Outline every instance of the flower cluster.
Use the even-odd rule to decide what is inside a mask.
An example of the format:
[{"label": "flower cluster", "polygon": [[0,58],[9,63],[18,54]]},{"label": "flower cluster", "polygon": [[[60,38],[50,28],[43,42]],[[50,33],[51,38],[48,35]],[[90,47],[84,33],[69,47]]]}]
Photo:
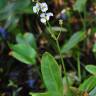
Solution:
[{"label": "flower cluster", "polygon": [[40,19],[40,21],[45,24],[46,24],[46,23],[50,18],[52,15],[53,17],[53,13],[49,12],[47,12],[48,10],[48,6],[44,1],[43,3],[37,2],[35,6],[33,8],[33,12],[38,14],[41,10]]}]

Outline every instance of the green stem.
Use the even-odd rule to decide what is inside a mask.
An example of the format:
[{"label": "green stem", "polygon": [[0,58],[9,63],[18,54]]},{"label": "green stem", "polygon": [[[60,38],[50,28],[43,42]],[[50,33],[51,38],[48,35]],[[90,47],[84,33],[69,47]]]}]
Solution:
[{"label": "green stem", "polygon": [[58,37],[57,39],[56,37],[52,31],[51,27],[48,21],[47,23],[49,27],[49,30],[48,30],[51,35],[56,42],[58,50],[58,52],[60,55],[60,57],[62,65],[64,72],[65,78],[66,76],[66,81],[68,88],[69,89],[70,89],[69,82],[68,83],[68,78],[65,65],[64,62],[62,54],[60,50],[60,46],[58,41]]},{"label": "green stem", "polygon": [[56,40],[56,42],[59,54],[60,54],[61,61],[64,72],[65,78],[66,76],[66,82],[69,90],[70,87],[69,86],[68,78],[65,65],[64,62],[62,54],[60,50],[60,46],[58,40]]},{"label": "green stem", "polygon": [[[58,33],[57,40],[58,40],[62,31],[60,30],[59,34]],[[61,29],[62,29],[62,25],[60,25],[60,29]]]},{"label": "green stem", "polygon": [[47,20],[47,25],[48,23],[49,28],[47,28],[53,39],[56,40],[56,38],[53,32],[52,33],[52,29],[48,21]]},{"label": "green stem", "polygon": [[81,74],[80,61],[80,54],[78,52],[77,61],[78,74],[79,81],[81,81]]}]

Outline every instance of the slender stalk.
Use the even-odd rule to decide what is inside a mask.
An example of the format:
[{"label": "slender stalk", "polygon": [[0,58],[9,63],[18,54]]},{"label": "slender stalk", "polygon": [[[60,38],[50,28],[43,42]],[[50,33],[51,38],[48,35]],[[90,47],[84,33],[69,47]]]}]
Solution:
[{"label": "slender stalk", "polygon": [[80,54],[78,52],[77,61],[78,74],[79,81],[81,81],[81,74],[80,61]]},{"label": "slender stalk", "polygon": [[52,31],[52,29],[48,21],[47,22],[48,26],[49,26],[48,30],[54,40],[56,40],[56,37]]},{"label": "slender stalk", "polygon": [[69,89],[70,89],[69,85],[68,78],[65,65],[64,62],[63,57],[60,50],[60,46],[58,40],[56,40],[56,42],[59,54],[60,54],[61,61],[64,72],[65,78],[66,76],[66,81],[68,88]]},{"label": "slender stalk", "polygon": [[58,50],[58,52],[60,55],[60,57],[62,65],[64,72],[65,78],[66,76],[66,81],[68,88],[69,89],[70,89],[69,82],[68,83],[68,78],[65,65],[64,62],[62,54],[60,50],[60,46],[58,41],[58,37],[57,39],[56,37],[52,31],[51,27],[48,21],[47,23],[49,27],[49,30],[48,30],[51,35],[56,42]]},{"label": "slender stalk", "polygon": [[[59,35],[58,33],[57,40],[58,40],[62,31],[60,29]],[[62,28],[62,24],[60,24],[60,28]]]},{"label": "slender stalk", "polygon": [[[85,5],[83,13],[84,14],[84,18],[82,17],[80,13],[79,12],[83,26],[84,33],[85,31],[86,33],[86,5]],[[78,53],[77,60],[77,62],[78,74],[79,81],[81,81],[81,74],[80,61],[80,53]]]}]

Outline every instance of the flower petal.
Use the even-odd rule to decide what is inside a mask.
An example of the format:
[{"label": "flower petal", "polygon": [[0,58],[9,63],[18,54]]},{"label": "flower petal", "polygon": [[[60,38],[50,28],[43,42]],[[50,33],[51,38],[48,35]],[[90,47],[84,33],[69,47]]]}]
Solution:
[{"label": "flower petal", "polygon": [[51,16],[53,16],[53,13],[50,12],[45,14],[50,17]]},{"label": "flower petal", "polygon": [[40,4],[38,3],[36,3],[36,7],[39,8],[40,8]]},{"label": "flower petal", "polygon": [[49,20],[52,15],[53,17],[53,13],[49,12],[50,13],[46,13],[46,19]]},{"label": "flower petal", "polygon": [[41,18],[40,21],[45,24],[46,24],[46,19],[45,18]]},{"label": "flower petal", "polygon": [[41,10],[42,12],[46,12],[48,9],[48,5],[44,2],[40,4]]},{"label": "flower petal", "polygon": [[50,18],[50,16],[46,15],[46,20],[48,21]]},{"label": "flower petal", "polygon": [[46,14],[47,13],[41,13],[40,16],[41,17],[45,18]]},{"label": "flower petal", "polygon": [[33,12],[38,14],[39,10],[35,5],[33,8]]},{"label": "flower petal", "polygon": [[40,6],[37,2],[36,4],[33,8],[33,12],[38,14],[38,13],[40,10]]}]

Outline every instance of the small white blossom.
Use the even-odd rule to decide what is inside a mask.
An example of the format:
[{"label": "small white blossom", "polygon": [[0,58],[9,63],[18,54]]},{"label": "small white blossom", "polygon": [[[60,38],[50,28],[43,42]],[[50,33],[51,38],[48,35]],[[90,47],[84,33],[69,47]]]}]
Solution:
[{"label": "small white blossom", "polygon": [[49,20],[52,15],[53,17],[53,13],[49,12],[50,13],[43,13],[40,15],[41,19],[39,20],[43,23],[47,23],[45,22]]},{"label": "small white blossom", "polygon": [[45,24],[47,23],[45,22],[49,20],[52,15],[53,17],[53,13],[49,12],[47,14],[48,6],[44,1],[43,3],[37,2],[35,6],[33,8],[33,12],[38,14],[40,10],[42,12],[40,16],[40,21]]},{"label": "small white blossom", "polygon": [[46,19],[45,18],[41,18],[40,21],[45,24],[46,24]]},{"label": "small white blossom", "polygon": [[36,4],[33,8],[33,12],[38,14],[40,10],[40,6],[37,2]]},{"label": "small white blossom", "polygon": [[48,5],[44,2],[40,4],[40,7],[42,12],[46,12],[48,9]]}]

